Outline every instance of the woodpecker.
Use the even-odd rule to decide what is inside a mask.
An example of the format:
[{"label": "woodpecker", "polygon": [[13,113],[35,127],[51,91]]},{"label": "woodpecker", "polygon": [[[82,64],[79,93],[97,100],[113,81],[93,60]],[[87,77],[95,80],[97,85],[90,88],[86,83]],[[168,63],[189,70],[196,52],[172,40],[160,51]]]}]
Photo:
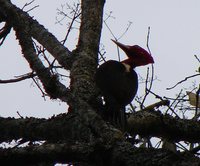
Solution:
[{"label": "woodpecker", "polygon": [[137,92],[138,86],[138,78],[137,74],[134,69],[139,66],[143,66],[149,64],[154,63],[153,57],[144,49],[137,45],[129,46],[130,45],[125,45],[119,42],[112,40],[115,44],[121,48],[126,54],[128,58],[120,62],[113,60],[109,60],[98,67],[96,73],[95,78],[96,84],[104,98],[105,104],[104,117],[108,120],[115,124],[117,124],[124,128],[126,121],[125,110],[125,106],[131,102],[135,96]]}]

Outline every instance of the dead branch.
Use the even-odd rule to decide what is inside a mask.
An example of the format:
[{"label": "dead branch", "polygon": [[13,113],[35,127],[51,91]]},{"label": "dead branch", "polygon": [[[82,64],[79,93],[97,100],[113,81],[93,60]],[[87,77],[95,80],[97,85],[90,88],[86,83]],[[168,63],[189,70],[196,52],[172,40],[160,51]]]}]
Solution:
[{"label": "dead branch", "polygon": [[[169,109],[178,119],[179,117],[179,116],[172,107],[172,103],[171,105],[170,102],[168,102],[170,103],[166,105],[168,108],[166,112],[166,114]],[[170,99],[171,98],[166,98],[164,99],[160,96],[149,90],[149,93],[153,94],[156,98],[162,100],[160,101],[164,101],[167,100],[165,101],[170,101]],[[175,100],[177,100],[176,98]]]},{"label": "dead branch", "polygon": [[10,32],[12,27],[11,25],[10,25],[6,22],[4,26],[4,28],[3,26],[0,30],[0,41],[1,39],[0,46],[1,46]]},{"label": "dead branch", "polygon": [[186,81],[191,78],[193,78],[197,76],[200,76],[199,72],[198,74],[196,74],[186,77],[182,80],[177,83],[173,86],[165,89],[170,90],[174,88],[180,84]]},{"label": "dead branch", "polygon": [[[52,144],[32,145],[27,147],[19,148],[18,147],[5,149],[0,148],[0,162],[5,164],[8,165],[38,165],[38,163],[42,164],[43,163],[48,163],[48,165],[53,165],[57,162],[62,163],[66,163],[77,162],[77,161],[81,162],[89,160],[90,154],[91,156],[93,152],[94,154],[94,149],[92,145],[88,144],[80,143],[77,142],[73,144],[71,143],[55,143],[57,144],[50,143]],[[11,159],[14,154],[16,156],[15,160]]]},{"label": "dead branch", "polygon": [[183,119],[174,118],[174,117],[167,114],[165,115],[158,111],[150,111],[144,110],[146,111],[139,111],[134,113],[128,118],[129,132],[133,134],[138,134],[144,137],[148,136],[161,138],[165,138],[174,142],[185,141],[191,142],[196,143],[194,142],[199,142],[200,138],[199,131],[200,133],[200,124],[198,121]]},{"label": "dead branch", "polygon": [[197,55],[194,55],[198,62],[200,63],[200,57],[199,59]]},{"label": "dead branch", "polygon": [[141,110],[144,111],[150,111],[156,109],[154,108],[159,108],[161,106],[169,106],[170,102],[169,100],[163,100],[159,102],[158,102],[146,107],[143,109]]},{"label": "dead branch", "polygon": [[[121,143],[117,143],[113,149],[97,141],[96,143],[84,143],[80,142],[62,143],[52,144],[54,143],[46,143],[42,145],[34,145],[27,147],[22,148],[18,148],[0,149],[0,162],[9,165],[28,165],[43,164],[54,165],[55,162],[62,163],[69,163],[73,164],[79,163],[79,165],[96,165],[96,159],[99,165],[121,166],[119,165],[127,166],[135,165],[137,166],[141,165],[145,166],[154,165],[154,166],[167,165],[165,166],[171,165],[172,161],[176,160],[177,165],[186,165],[199,166],[199,159],[185,153],[181,153],[177,154],[160,149],[155,149],[135,148],[128,143],[125,142]],[[18,156],[13,161],[13,155]]]},{"label": "dead branch", "polygon": [[65,69],[69,70],[71,67],[72,62],[75,57],[74,55],[72,59],[72,57],[71,52],[65,47],[56,39],[54,35],[53,35],[46,29],[40,24],[26,13],[18,8],[9,1],[5,0],[1,0],[0,3],[0,11],[6,15],[6,21],[11,25],[16,26],[20,23],[16,20],[20,20],[21,24],[23,21],[23,29],[25,28],[29,34],[29,35],[35,39],[48,50],[51,54]]},{"label": "dead branch", "polygon": [[66,42],[69,35],[72,29],[72,27],[74,23],[77,19],[78,18],[79,18],[81,14],[80,6],[79,2],[77,5],[76,3],[75,9],[72,9],[73,15],[71,19],[71,21],[68,27],[68,29],[64,39],[62,42],[64,45],[65,43]]},{"label": "dead branch", "polygon": [[68,90],[67,89],[64,85],[60,83],[56,76],[52,75],[46,68],[42,63],[36,54],[34,47],[33,42],[30,37],[25,30],[22,23],[20,25],[20,20],[18,20],[18,26],[14,26],[15,32],[16,30],[16,35],[19,41],[20,45],[22,49],[22,53],[23,53],[25,58],[28,62],[33,71],[35,71],[42,83],[46,91],[50,96],[52,98],[59,98],[62,100],[67,100],[62,97],[66,96]]},{"label": "dead branch", "polygon": [[[147,73],[145,83],[145,94],[142,101],[140,105],[140,108],[143,109],[144,107],[144,103],[151,90],[153,85],[154,75],[154,67],[152,63],[151,68],[151,75],[149,78],[149,68],[147,68]],[[150,48],[149,45],[150,31],[150,27],[148,27],[147,41],[146,45],[150,54],[151,54]],[[150,81],[147,80],[150,78]],[[149,88],[148,85],[148,81],[149,83]]]},{"label": "dead branch", "polygon": [[26,80],[27,79],[29,79],[34,77],[37,75],[35,73],[31,72],[32,73],[28,73],[24,75],[20,76],[14,76],[18,78],[5,80],[0,80],[0,84],[14,83]]},{"label": "dead branch", "polygon": [[[122,163],[126,166],[132,165],[138,162],[138,164],[147,165],[152,164],[152,159],[154,158],[159,161],[159,165],[166,162],[166,157],[170,155],[175,155],[176,160],[181,162],[186,161],[190,163],[191,156],[188,158],[181,156],[179,159],[179,155],[160,149],[135,148],[129,143],[124,141],[123,137],[118,130],[113,130],[112,126],[109,126],[101,120],[101,118],[96,115],[94,116],[95,112],[91,110],[86,110],[83,108],[80,112],[80,117],[78,118],[76,114],[61,115],[47,120],[46,119],[26,118],[21,119],[7,118],[0,118],[0,126],[1,130],[0,137],[0,141],[10,140],[7,138],[14,139],[13,135],[17,139],[22,137],[27,140],[48,140],[43,145],[29,145],[28,147],[18,148],[17,147],[6,149],[0,149],[0,163],[10,163],[14,161],[8,159],[13,155],[17,156],[20,155],[20,157],[16,157],[15,163],[29,163],[41,162],[41,158],[45,163],[52,162],[58,162],[65,163],[69,162],[92,161],[91,158],[97,160],[96,157],[106,165],[119,165],[116,163]],[[154,118],[160,115],[154,114],[150,111],[146,111],[145,115],[148,121],[146,113],[151,113]],[[153,131],[148,129],[146,125],[141,125],[142,130]],[[144,160],[138,159],[138,155],[144,158],[144,152],[147,156]],[[140,111],[141,114],[137,117],[139,122],[144,112]],[[90,142],[88,143],[79,142],[79,137],[82,141],[84,137],[86,142]],[[164,126],[154,125],[157,130]],[[198,134],[194,134],[193,140],[200,136]],[[165,118],[164,116],[164,122],[168,123]],[[165,131],[160,131],[163,133],[167,131],[165,127]],[[11,137],[8,136],[12,133],[7,132],[13,132]],[[199,126],[196,132],[199,132]],[[196,157],[197,162],[200,160]],[[79,119],[79,123],[75,122]],[[81,127],[76,124],[82,125]],[[193,128],[196,128],[195,124]],[[164,156],[165,160],[162,160]],[[7,127],[5,128],[5,123]],[[170,134],[168,133],[164,135]]]}]

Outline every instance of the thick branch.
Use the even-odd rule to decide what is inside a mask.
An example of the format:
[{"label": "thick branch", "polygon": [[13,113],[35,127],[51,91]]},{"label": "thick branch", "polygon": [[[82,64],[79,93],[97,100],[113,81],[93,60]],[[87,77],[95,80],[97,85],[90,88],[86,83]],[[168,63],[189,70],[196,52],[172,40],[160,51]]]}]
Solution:
[{"label": "thick branch", "polygon": [[12,118],[0,118],[0,142],[6,141],[4,142],[10,141],[14,139],[18,140],[18,139],[22,138],[27,141],[32,141],[43,140],[52,141],[56,142],[64,140],[79,140],[89,141],[89,137],[91,134],[90,129],[86,128],[81,122],[80,118],[73,114],[63,114],[56,117],[52,117],[51,119],[47,119],[27,118],[22,118],[18,119]]},{"label": "thick branch", "polygon": [[64,85],[60,83],[56,75],[52,75],[48,69],[46,69],[46,68],[36,54],[36,52],[34,48],[33,42],[30,37],[27,33],[23,28],[22,21],[21,23],[19,19],[18,21],[19,25],[14,27],[14,28],[16,32],[16,35],[19,41],[20,45],[22,49],[22,52],[24,56],[28,62],[33,71],[35,71],[42,83],[46,91],[50,96],[52,98],[59,98],[64,101],[68,101],[67,100],[68,95],[67,94],[68,90]]},{"label": "thick branch", "polygon": [[6,16],[6,21],[10,23],[9,24],[14,26],[18,26],[19,22],[18,21],[20,18],[21,22],[23,22],[25,27],[28,31],[30,35],[34,38],[48,50],[54,57],[64,68],[69,70],[71,66],[72,60],[71,52],[65,47],[56,39],[54,35],[53,35],[46,29],[35,20],[31,17],[25,12],[18,8],[9,1],[7,0],[0,0],[0,11],[2,11]]},{"label": "thick branch", "polygon": [[69,140],[78,140],[91,141],[92,138],[102,138],[106,145],[116,141],[123,140],[123,134],[118,130],[108,124],[104,121],[103,121],[101,117],[95,113],[95,111],[90,108],[86,107],[82,102],[79,114],[68,113],[67,115],[65,114],[49,119],[25,118],[16,119],[12,118],[0,118],[0,142],[7,141],[14,139],[24,138],[26,140],[48,140],[52,141]]},{"label": "thick branch", "polygon": [[[82,0],[82,12],[80,32],[78,47],[80,49],[87,49],[88,53],[90,50],[91,54],[98,54],[100,36],[101,36],[102,23],[103,15],[103,9],[105,1],[106,0]],[[97,55],[92,55],[95,56]]]},{"label": "thick branch", "polygon": [[[20,165],[44,163],[48,163],[52,164],[57,162],[62,163],[76,162],[83,163],[89,163],[92,165],[96,165],[103,166],[107,165],[114,166],[147,166],[151,165],[158,166],[162,165],[169,166],[179,166],[183,165],[198,166],[200,161],[199,159],[188,154],[177,154],[160,149],[150,149],[134,148],[127,143],[123,142],[124,143],[117,144],[115,148],[112,149],[100,143],[90,144],[82,143],[68,144],[70,143],[50,144],[46,144],[38,146],[31,146],[23,148],[4,149],[0,149],[0,163],[6,163],[6,165]],[[16,158],[13,161],[13,156]]]},{"label": "thick branch", "polygon": [[[103,142],[106,144],[124,140],[123,135],[121,132],[103,121],[100,116],[96,114],[93,110],[83,103],[77,104],[81,107],[76,107],[79,111],[74,110],[79,114],[72,114],[63,115],[49,119],[50,120],[32,118],[24,119],[14,119],[8,118],[9,119],[0,118],[0,141],[7,141],[12,139],[16,139],[23,138],[33,140],[58,140],[75,139],[86,140],[88,141],[92,138],[102,138]],[[180,141],[199,142],[200,138],[200,123],[196,121],[190,120],[184,120],[175,118],[168,115],[163,115],[159,112],[151,111],[139,111],[130,116],[128,120],[129,127],[129,131],[133,134],[138,134],[144,136],[152,136],[166,138],[173,141]]]},{"label": "thick branch", "polygon": [[102,24],[104,1],[105,0],[82,0],[82,13],[81,20],[80,33],[78,45],[75,54],[77,54],[77,57],[72,66],[71,73],[71,77],[72,81],[71,88],[74,96],[79,97],[86,101],[92,100],[91,99],[96,92],[94,81],[94,75],[96,71],[98,60],[98,54],[100,38],[101,34]]},{"label": "thick branch", "polygon": [[[26,140],[36,140],[36,138],[40,140],[47,139],[54,142],[61,141],[69,142],[62,144],[49,144],[37,147],[38,146],[21,149],[0,150],[0,161],[8,161],[14,153],[17,157],[15,161],[20,163],[24,156],[28,159],[24,161],[31,163],[33,157],[38,163],[40,157],[49,162],[53,161],[66,163],[70,161],[93,162],[97,162],[101,165],[129,166],[136,165],[170,165],[174,164],[174,159],[178,165],[198,165],[199,160],[191,155],[177,154],[163,150],[135,148],[131,144],[124,141],[121,133],[104,122],[94,111],[90,109],[82,102],[81,108],[77,107],[79,110],[78,114],[61,115],[48,120],[42,119],[38,120],[33,118],[27,119],[21,119],[17,120],[13,118],[6,119],[0,118],[0,131],[1,141],[5,140],[6,134],[12,135],[11,139],[15,138],[17,139],[22,137]],[[78,141],[91,142],[88,144],[75,144],[69,145],[71,140]],[[140,111],[142,113],[136,118],[140,121],[139,117],[143,115],[144,112]],[[24,151],[22,158],[17,155]],[[156,113],[152,115],[156,117]],[[146,121],[149,119],[141,119]],[[138,128],[144,126],[140,125]]]},{"label": "thick branch", "polygon": [[200,122],[198,121],[189,120],[185,119],[186,120],[175,118],[169,115],[163,115],[161,112],[157,111],[139,111],[137,112],[132,114],[128,119],[129,131],[134,134],[138,134],[144,136],[150,136],[155,137],[166,138],[170,140],[175,142],[182,141],[187,141],[192,143],[199,142],[200,140]]},{"label": "thick branch", "polygon": [[[50,144],[36,145],[30,146],[23,148],[18,148],[0,149],[0,163],[3,163],[7,165],[32,165],[40,163],[45,163],[54,164],[58,162],[60,163],[64,163],[82,161],[88,161],[89,158],[91,154],[92,150],[91,146],[90,146],[86,144],[79,144],[77,143],[72,145],[71,143],[65,143],[57,144],[59,143],[55,144]],[[15,156],[15,158],[12,157]]]}]

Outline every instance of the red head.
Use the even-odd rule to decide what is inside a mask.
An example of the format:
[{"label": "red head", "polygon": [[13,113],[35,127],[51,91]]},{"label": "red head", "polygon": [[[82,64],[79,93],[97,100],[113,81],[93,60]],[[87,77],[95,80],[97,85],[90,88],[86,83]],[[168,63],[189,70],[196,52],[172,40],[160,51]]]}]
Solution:
[{"label": "red head", "polygon": [[153,57],[144,49],[137,45],[131,46],[125,45],[114,40],[111,40],[116,44],[125,52],[128,57],[129,58],[121,62],[128,64],[132,67],[135,68],[133,67],[141,66],[149,64],[154,63]]}]

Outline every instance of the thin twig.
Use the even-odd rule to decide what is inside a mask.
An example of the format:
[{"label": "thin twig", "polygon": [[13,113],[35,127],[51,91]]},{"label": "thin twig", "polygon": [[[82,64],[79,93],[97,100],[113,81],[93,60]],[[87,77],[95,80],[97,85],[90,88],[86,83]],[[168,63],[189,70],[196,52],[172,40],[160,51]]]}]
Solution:
[{"label": "thin twig", "polygon": [[176,146],[181,149],[187,151],[188,151],[188,149],[180,143],[178,141],[176,145]]},{"label": "thin twig", "polygon": [[74,14],[72,18],[71,22],[68,28],[67,32],[63,41],[62,40],[63,46],[67,40],[68,37],[71,31],[73,25],[76,19],[81,15],[80,8],[80,4],[77,4],[76,8],[74,12]]},{"label": "thin twig", "polygon": [[130,105],[131,109],[132,112],[136,112],[135,107],[131,104],[133,103],[128,104]]},{"label": "thin twig", "polygon": [[106,13],[105,15],[108,16],[103,20],[106,21],[110,18],[116,19],[114,18],[116,17],[112,16],[112,12],[111,10],[109,14]]},{"label": "thin twig", "polygon": [[[117,41],[123,37],[128,31],[130,28],[132,24],[133,23],[129,21],[129,23],[127,27],[120,37],[118,38],[116,37],[107,23],[107,20],[110,18],[115,18],[112,16],[112,12],[111,11],[108,15],[107,13],[107,18],[103,20],[105,21],[103,21],[106,27],[109,31],[111,35],[115,40],[116,41]],[[119,48],[117,45],[117,49],[118,61],[121,61],[119,50]]]},{"label": "thin twig", "polygon": [[105,54],[102,54],[99,50],[98,53],[100,56],[100,60],[104,60],[102,61],[106,62],[106,60],[103,55]]},{"label": "thin twig", "polygon": [[128,25],[124,32],[122,34],[117,40],[120,40],[124,35],[125,37],[125,35],[128,31],[130,28],[132,24],[132,23],[133,22],[129,21]]},{"label": "thin twig", "polygon": [[169,100],[164,100],[160,101],[151,105],[150,105],[143,109],[141,110],[145,111],[154,110],[152,109],[157,108],[161,106],[169,106],[170,102]]},{"label": "thin twig", "polygon": [[197,57],[197,55],[194,55],[195,57],[198,61],[200,64],[200,58]]},{"label": "thin twig", "polygon": [[[151,68],[151,72],[152,70],[151,74],[149,86],[149,89],[148,86],[149,70],[149,68],[147,68],[147,74],[145,84],[145,95],[141,103],[141,109],[144,108],[144,103],[146,99],[149,94],[149,91],[152,89],[154,77],[154,67],[152,63]],[[149,52],[151,54],[150,48],[149,45],[150,31],[150,27],[148,27],[147,42],[146,44]]]},{"label": "thin twig", "polygon": [[110,18],[115,18],[112,16],[112,12],[111,11],[108,15],[107,13],[107,18],[103,20],[105,21],[103,21],[105,25],[109,31],[111,35],[112,35],[115,40],[117,40],[117,39],[114,34],[110,28],[107,23],[107,20]]},{"label": "thin twig", "polygon": [[[22,8],[23,11],[24,9],[24,8],[32,4],[35,0],[33,0],[27,3],[25,3],[25,4]],[[38,5],[35,6],[30,9],[26,11],[27,13],[33,10],[38,7],[40,6]]]},{"label": "thin twig", "polygon": [[106,26],[110,33],[113,37],[116,41],[117,39],[112,31],[106,22],[105,20],[104,22],[105,26]]},{"label": "thin twig", "polygon": [[144,103],[148,94],[149,94],[148,89],[148,85],[149,71],[149,66],[147,69],[147,73],[145,83],[145,94],[141,103],[140,108],[143,109],[144,107]]},{"label": "thin twig", "polygon": [[42,95],[42,96],[46,102],[46,100],[45,95],[46,97],[46,95],[38,83],[35,78],[32,78],[34,82],[40,91],[41,91]]},{"label": "thin twig", "polygon": [[12,27],[12,26],[7,23],[5,23],[5,24],[0,30],[0,46],[3,44],[6,38],[10,32]]},{"label": "thin twig", "polygon": [[36,0],[32,0],[32,1],[25,3],[26,4],[22,7],[22,11],[26,6],[28,6],[34,2]]},{"label": "thin twig", "polygon": [[30,9],[26,11],[27,13],[33,10],[38,7],[40,6],[38,5],[35,6]]},{"label": "thin twig", "polygon": [[[165,101],[167,99],[168,102],[170,100],[168,98],[164,99],[160,96],[149,90],[149,93],[153,94],[154,96],[162,101]],[[179,118],[178,114],[171,108],[172,103],[170,106],[170,102],[168,105],[166,105],[168,108],[167,112],[169,110],[170,110],[174,113],[177,118]]]},{"label": "thin twig", "polygon": [[150,30],[151,30],[149,26],[148,28],[147,41],[146,45],[151,56],[151,51],[149,46],[150,34]]},{"label": "thin twig", "polygon": [[176,98],[171,104],[166,111],[167,114],[170,109],[172,112],[173,113],[177,116],[176,117],[180,118],[179,117],[179,116],[175,111],[175,107],[176,109],[177,103],[174,107],[174,109],[172,109],[172,105],[175,103],[180,96],[180,95],[182,92],[182,90],[181,90]]},{"label": "thin twig", "polygon": [[21,114],[17,111],[18,116],[21,118],[23,118],[23,116],[21,116]]},{"label": "thin twig", "polygon": [[200,76],[200,73],[199,73],[197,74],[196,74],[186,77],[182,80],[177,83],[173,86],[165,89],[170,90],[174,88],[180,84],[186,81],[191,78],[198,76]]},{"label": "thin twig", "polygon": [[196,154],[199,150],[200,152],[200,145],[190,150],[191,153]]},{"label": "thin twig", "polygon": [[14,83],[22,81],[28,79],[35,77],[36,75],[36,74],[32,72],[27,74],[26,74],[22,76],[15,76],[19,78],[4,80],[0,80],[0,84]]}]

